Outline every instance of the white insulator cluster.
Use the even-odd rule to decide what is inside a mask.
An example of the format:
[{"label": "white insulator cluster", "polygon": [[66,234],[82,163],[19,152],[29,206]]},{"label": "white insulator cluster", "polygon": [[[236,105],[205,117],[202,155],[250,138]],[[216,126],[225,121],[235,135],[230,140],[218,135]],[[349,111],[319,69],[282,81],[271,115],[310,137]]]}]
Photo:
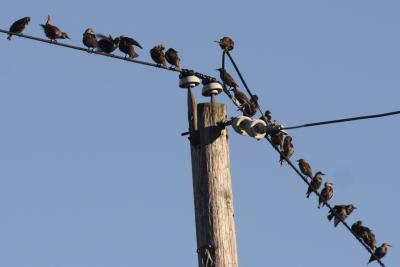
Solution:
[{"label": "white insulator cluster", "polygon": [[267,127],[268,129],[266,122],[260,119],[253,119],[249,117],[245,116],[240,116],[232,119],[232,126],[234,130],[238,133],[242,135],[248,135],[258,140],[264,138],[267,133]]}]

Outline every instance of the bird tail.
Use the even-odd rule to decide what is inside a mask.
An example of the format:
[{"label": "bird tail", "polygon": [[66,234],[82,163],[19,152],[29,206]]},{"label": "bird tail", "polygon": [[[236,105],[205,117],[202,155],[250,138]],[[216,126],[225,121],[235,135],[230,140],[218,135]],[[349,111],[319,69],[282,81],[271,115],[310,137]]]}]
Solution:
[{"label": "bird tail", "polygon": [[331,221],[334,215],[331,213],[327,216],[327,217],[329,221]]},{"label": "bird tail", "polygon": [[10,40],[11,40],[12,34],[8,34],[8,35],[7,39]]},{"label": "bird tail", "polygon": [[134,51],[130,51],[129,53],[129,57],[132,59],[137,58],[139,55]]}]

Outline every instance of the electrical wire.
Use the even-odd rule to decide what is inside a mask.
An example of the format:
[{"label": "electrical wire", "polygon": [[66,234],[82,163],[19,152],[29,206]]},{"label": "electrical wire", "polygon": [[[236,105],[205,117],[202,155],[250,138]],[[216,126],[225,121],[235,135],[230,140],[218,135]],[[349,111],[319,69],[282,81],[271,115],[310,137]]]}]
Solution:
[{"label": "electrical wire", "polygon": [[[365,244],[362,241],[352,230],[350,226],[343,220],[340,217],[330,204],[322,198],[319,192],[312,187],[311,188],[313,191],[323,202],[336,218],[338,218],[340,221],[349,231],[361,244],[370,254],[371,256],[375,258],[382,267],[385,267],[384,263],[374,255],[376,254]],[[290,160],[285,157],[280,149],[274,145],[268,136],[266,135],[265,139],[266,139],[279,154],[288,164],[300,177],[310,188],[310,182],[304,177],[300,171]],[[253,95],[247,85],[239,69],[235,63],[229,52],[227,53],[234,67],[242,82],[250,96]],[[258,109],[261,113],[262,117],[264,117],[264,114],[261,109],[258,102],[257,103]]]},{"label": "electrical wire", "polygon": [[319,126],[320,125],[330,124],[346,122],[350,121],[361,120],[376,118],[378,118],[388,116],[399,115],[400,111],[396,111],[392,112],[378,114],[370,115],[354,117],[342,119],[333,120],[317,122],[313,123],[309,123],[295,126],[281,128],[284,130],[289,130],[307,127]]}]

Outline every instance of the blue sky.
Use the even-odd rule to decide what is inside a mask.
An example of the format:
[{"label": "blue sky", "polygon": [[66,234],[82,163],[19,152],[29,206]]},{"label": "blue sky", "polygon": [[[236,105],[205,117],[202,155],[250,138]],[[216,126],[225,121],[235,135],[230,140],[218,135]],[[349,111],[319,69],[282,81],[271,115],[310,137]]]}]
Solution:
[{"label": "blue sky", "polygon": [[[196,266],[196,246],[189,146],[187,139],[179,135],[187,129],[185,91],[179,88],[177,74],[14,37],[11,43],[1,34],[0,49],[2,85],[0,89],[0,265],[12,267]],[[25,33],[43,37],[40,25],[50,13],[54,23],[71,36],[67,43],[81,45],[82,32],[89,26],[99,33],[132,36],[145,48],[137,51],[141,60],[150,60],[148,49],[161,42],[179,51],[183,67],[217,76],[215,69],[220,66],[220,48],[212,41],[226,35],[234,37],[236,47],[232,54],[264,109],[271,109],[274,118],[286,125],[390,111],[399,109],[400,22],[398,1],[192,1],[167,1],[102,3],[95,1],[2,1],[0,28],[7,29],[12,22],[24,16],[31,16],[31,22]],[[240,266],[321,266],[364,266],[370,256],[341,224],[336,229],[326,219],[327,209],[318,210],[315,196],[305,199],[306,186],[287,166],[281,167],[276,154],[266,142],[239,136],[231,128],[229,135],[239,262]],[[396,266],[400,262],[399,199],[398,159],[400,128],[398,116],[380,119],[291,131],[296,151],[294,159],[304,158],[312,164],[314,171],[321,169],[336,186],[332,204],[354,203],[358,208],[349,219],[349,223],[361,218],[375,233],[379,243],[388,242],[394,246],[384,260],[387,266]],[[239,113],[223,94],[217,100],[228,104],[230,117]],[[198,102],[209,100],[201,97],[200,87],[195,89]]]}]

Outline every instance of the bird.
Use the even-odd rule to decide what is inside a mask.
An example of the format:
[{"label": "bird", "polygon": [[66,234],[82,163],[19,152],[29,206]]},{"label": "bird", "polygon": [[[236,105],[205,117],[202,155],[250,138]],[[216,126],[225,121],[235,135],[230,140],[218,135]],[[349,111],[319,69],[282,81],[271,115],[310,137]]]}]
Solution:
[{"label": "bird", "polygon": [[310,164],[308,162],[301,158],[302,159],[297,160],[298,164],[299,167],[303,175],[305,175],[311,178],[312,180],[312,170]]},{"label": "bird", "polygon": [[309,186],[306,194],[308,199],[310,195],[313,191],[313,188],[316,192],[319,189],[322,183],[322,176],[326,174],[322,173],[324,172],[318,171],[312,179]]},{"label": "bird", "polygon": [[98,50],[105,53],[109,54],[116,50],[119,44],[119,38],[113,38],[110,34],[108,37],[104,35],[100,34],[97,34],[97,37],[100,38],[97,42],[98,44]]},{"label": "bird", "polygon": [[277,146],[280,151],[284,150],[283,149],[283,145],[284,137],[286,134],[285,132],[279,131],[278,132],[271,134],[271,142],[276,146]]},{"label": "bird", "polygon": [[238,86],[236,82],[233,78],[225,69],[221,68],[217,69],[216,70],[220,72],[220,77],[223,82],[228,86],[231,88],[237,88]]},{"label": "bird", "polygon": [[265,121],[267,125],[272,123],[272,118],[271,111],[267,110],[268,111],[265,111],[264,115],[260,117],[260,119]]},{"label": "bird", "polygon": [[363,224],[361,220],[358,220],[353,224],[351,228],[355,235],[363,241],[367,246],[371,248],[371,250],[375,250],[376,246],[376,239],[374,234],[371,230],[371,229],[367,227],[362,225]]},{"label": "bird", "polygon": [[70,39],[67,33],[66,32],[62,32],[59,28],[51,24],[51,16],[48,16],[48,18],[46,24],[40,24],[44,30],[46,37],[48,37],[51,41],[52,42],[57,42],[56,39]]},{"label": "bird", "polygon": [[222,50],[223,49],[225,51],[230,51],[234,49],[234,42],[231,38],[226,36],[226,37],[221,38],[219,41],[213,41],[219,44]]},{"label": "bird", "polygon": [[254,95],[251,96],[250,99],[249,105],[245,105],[243,111],[245,116],[251,117],[255,115],[257,113],[258,101],[258,96],[254,94]]},{"label": "bird", "polygon": [[352,213],[354,209],[358,209],[352,204],[348,204],[350,205],[335,205],[332,210],[329,211],[329,215],[327,217],[330,222],[334,217],[334,226],[337,227],[337,226],[340,222],[340,218],[343,221]]},{"label": "bird", "polygon": [[181,60],[179,56],[178,57],[178,52],[174,49],[173,48],[169,48],[166,52],[165,55],[165,57],[168,63],[174,66],[176,70],[181,70],[180,62]]},{"label": "bird", "polygon": [[292,143],[292,137],[288,135],[287,135],[284,140],[283,144],[283,148],[282,153],[280,156],[280,164],[282,165],[284,160],[286,159],[288,160],[294,153],[294,147]]},{"label": "bird", "polygon": [[132,59],[136,58],[139,56],[134,49],[135,48],[132,46],[136,46],[142,49],[143,49],[141,45],[135,40],[133,38],[127,37],[121,35],[119,38],[115,38],[119,41],[119,50],[125,54],[125,59],[127,56],[127,55]]},{"label": "bird", "polygon": [[165,68],[167,68],[167,64],[165,55],[163,51],[165,48],[166,47],[162,44],[159,44],[155,46],[150,50],[151,59],[152,57],[153,61],[157,63],[157,65],[161,65]]},{"label": "bird", "polygon": [[324,187],[321,192],[320,194],[318,208],[320,208],[322,203],[322,207],[326,206],[325,205],[325,202],[328,202],[333,196],[333,190],[332,183],[327,181],[326,183],[325,181]]},{"label": "bird", "polygon": [[92,51],[96,48],[98,47],[98,42],[94,33],[93,29],[89,28],[87,28],[83,34],[83,36],[82,41],[85,46],[89,48],[88,49]]},{"label": "bird", "polygon": [[9,33],[7,39],[10,40],[13,34],[12,33],[21,34],[26,27],[29,23],[31,19],[30,17],[25,17],[16,21],[10,26],[9,31],[9,32],[13,32],[11,33]]},{"label": "bird", "polygon": [[379,260],[383,258],[386,254],[388,250],[389,246],[390,247],[392,246],[386,243],[383,243],[380,247],[376,248],[376,249],[373,255],[371,255],[371,256],[367,264],[367,265],[373,261],[379,259]]}]

